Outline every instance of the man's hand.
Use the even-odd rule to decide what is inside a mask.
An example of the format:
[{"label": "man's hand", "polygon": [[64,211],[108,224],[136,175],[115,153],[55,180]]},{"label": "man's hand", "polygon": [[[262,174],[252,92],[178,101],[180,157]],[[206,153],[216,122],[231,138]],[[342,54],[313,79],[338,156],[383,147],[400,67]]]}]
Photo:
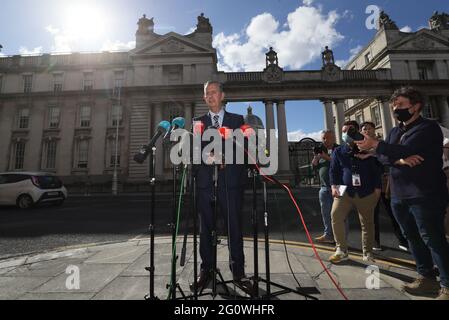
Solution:
[{"label": "man's hand", "polygon": [[379,143],[380,142],[376,139],[371,137],[364,133],[362,133],[365,138],[364,140],[360,141],[355,141],[355,143],[358,147],[360,150],[365,151],[373,149],[376,149]]},{"label": "man's hand", "polygon": [[340,192],[339,194],[338,186],[332,185],[331,190],[332,188],[332,195],[335,199],[336,198],[340,197]]},{"label": "man's hand", "polygon": [[403,159],[401,159],[395,162],[395,165],[406,165],[412,168],[421,164],[424,160],[425,159],[418,155],[414,155]]}]

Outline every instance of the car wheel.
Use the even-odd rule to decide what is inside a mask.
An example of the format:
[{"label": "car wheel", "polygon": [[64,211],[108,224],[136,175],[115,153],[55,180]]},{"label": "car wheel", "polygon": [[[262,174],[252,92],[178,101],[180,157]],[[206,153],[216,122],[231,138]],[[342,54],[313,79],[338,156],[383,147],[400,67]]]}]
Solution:
[{"label": "car wheel", "polygon": [[31,208],[34,204],[33,199],[28,195],[22,195],[18,198],[17,203],[17,204],[20,209],[27,209]]}]

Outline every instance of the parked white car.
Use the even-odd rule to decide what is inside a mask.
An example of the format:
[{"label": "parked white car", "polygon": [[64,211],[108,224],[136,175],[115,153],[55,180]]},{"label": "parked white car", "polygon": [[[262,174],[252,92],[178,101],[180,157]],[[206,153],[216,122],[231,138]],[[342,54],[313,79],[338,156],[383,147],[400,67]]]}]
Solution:
[{"label": "parked white car", "polygon": [[20,208],[25,209],[30,208],[37,204],[44,203],[50,203],[61,206],[67,197],[67,191],[58,177],[50,173],[36,172],[7,172],[5,173],[0,173],[0,205],[16,205]]}]

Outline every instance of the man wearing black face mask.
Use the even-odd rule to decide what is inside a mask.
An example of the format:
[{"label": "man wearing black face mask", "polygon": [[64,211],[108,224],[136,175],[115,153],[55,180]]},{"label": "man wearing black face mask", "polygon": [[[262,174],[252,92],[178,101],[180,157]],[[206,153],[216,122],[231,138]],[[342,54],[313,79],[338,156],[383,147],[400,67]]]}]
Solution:
[{"label": "man wearing black face mask", "polygon": [[[436,293],[441,286],[438,300],[449,300],[449,245],[445,237],[444,222],[445,209],[449,199],[445,175],[442,169],[442,149],[443,135],[437,122],[421,117],[420,113],[424,102],[421,94],[413,88],[401,88],[394,93],[391,99],[394,114],[400,123],[389,134],[385,142],[375,140],[366,135],[364,140],[356,143],[361,150],[375,149],[381,160],[391,166],[391,203],[393,212],[409,245],[410,250],[415,260],[419,277],[412,283],[403,285],[403,290],[411,294],[422,295]],[[438,266],[440,277],[439,285],[434,271],[434,265]]]}]

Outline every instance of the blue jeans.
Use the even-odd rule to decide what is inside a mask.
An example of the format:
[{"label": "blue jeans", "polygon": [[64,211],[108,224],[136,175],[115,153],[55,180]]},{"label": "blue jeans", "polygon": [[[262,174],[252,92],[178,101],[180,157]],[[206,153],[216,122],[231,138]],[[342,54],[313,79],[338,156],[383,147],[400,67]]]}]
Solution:
[{"label": "blue jeans", "polygon": [[321,187],[320,191],[319,192],[319,200],[321,209],[321,213],[323,221],[324,227],[324,234],[327,238],[332,239],[334,238],[333,233],[331,218],[331,211],[333,203],[333,199],[331,189],[330,187]]},{"label": "blue jeans", "polygon": [[[330,239],[334,239],[332,224],[331,213],[333,202],[331,187],[325,187],[321,186],[319,193],[319,199],[324,227],[324,235]],[[348,237],[349,229],[349,221],[347,218],[345,221],[346,238]]]},{"label": "blue jeans", "polygon": [[442,287],[449,288],[449,245],[445,237],[444,224],[444,220],[446,203],[440,197],[430,196],[432,197],[409,199],[404,200],[394,199],[391,200],[392,209],[395,217],[399,224],[404,237],[408,240],[410,250],[416,262],[417,268],[417,272],[424,277],[435,277],[433,269],[434,264],[438,267],[440,275],[440,283]]}]

